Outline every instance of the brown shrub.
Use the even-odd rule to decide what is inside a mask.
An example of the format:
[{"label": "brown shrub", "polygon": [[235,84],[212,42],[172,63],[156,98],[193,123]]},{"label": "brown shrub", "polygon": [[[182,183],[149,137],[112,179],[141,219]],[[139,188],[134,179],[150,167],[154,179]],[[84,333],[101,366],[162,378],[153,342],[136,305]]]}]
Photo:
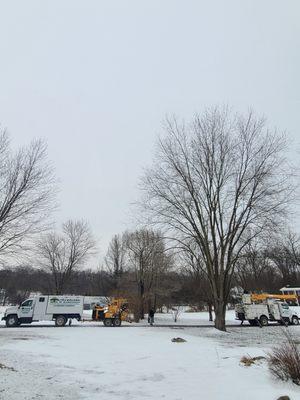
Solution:
[{"label": "brown shrub", "polygon": [[269,369],[274,376],[278,379],[285,381],[292,380],[293,383],[300,385],[300,352],[295,341],[286,329],[284,336],[285,336],[285,340],[280,347],[276,347],[269,353],[267,358]]}]

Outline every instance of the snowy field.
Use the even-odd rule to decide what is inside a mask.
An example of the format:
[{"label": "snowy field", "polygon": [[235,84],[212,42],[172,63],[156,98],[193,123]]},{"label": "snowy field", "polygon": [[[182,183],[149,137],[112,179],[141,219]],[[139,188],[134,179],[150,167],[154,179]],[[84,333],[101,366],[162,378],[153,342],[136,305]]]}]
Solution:
[{"label": "snowy field", "polygon": [[[4,327],[0,327],[0,363],[12,369],[0,368],[0,400],[58,399],[71,400],[81,399],[98,400],[164,399],[169,400],[233,400],[237,399],[250,400],[275,400],[281,395],[289,395],[292,400],[300,399],[300,388],[290,383],[276,382],[269,373],[265,361],[250,367],[241,366],[240,360],[243,355],[262,356],[274,345],[283,341],[283,328],[278,326],[263,328],[230,327],[227,333],[221,333],[212,328],[184,328],[177,325],[172,328],[129,325],[118,328],[105,328],[102,324],[89,323],[61,328],[30,326],[9,329]],[[194,320],[198,323],[201,316],[189,313],[181,315],[180,323]],[[300,341],[300,327],[288,327],[289,331]],[[172,343],[171,339],[178,336],[184,338],[186,343]],[[156,320],[166,321],[172,317],[163,315]],[[233,314],[229,311],[228,320],[232,320]]]}]

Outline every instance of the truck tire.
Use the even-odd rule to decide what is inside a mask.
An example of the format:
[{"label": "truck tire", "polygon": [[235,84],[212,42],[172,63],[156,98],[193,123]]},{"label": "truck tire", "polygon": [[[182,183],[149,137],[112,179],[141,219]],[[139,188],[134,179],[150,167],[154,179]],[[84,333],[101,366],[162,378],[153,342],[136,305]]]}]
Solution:
[{"label": "truck tire", "polygon": [[103,321],[104,325],[107,327],[109,327],[113,326],[113,322],[111,318],[105,318]]},{"label": "truck tire", "polygon": [[64,315],[60,315],[56,317],[55,320],[55,326],[60,327],[62,327],[66,325],[67,320]]},{"label": "truck tire", "polygon": [[293,316],[291,321],[293,325],[299,325],[299,318],[295,315]]},{"label": "truck tire", "polygon": [[114,319],[113,324],[114,326],[119,327],[121,326],[121,319],[118,317]]},{"label": "truck tire", "polygon": [[14,314],[10,315],[9,314],[6,318],[6,326],[9,327],[14,327],[18,326],[18,316]]},{"label": "truck tire", "polygon": [[259,318],[260,325],[263,326],[267,326],[269,322],[267,316],[263,315]]}]

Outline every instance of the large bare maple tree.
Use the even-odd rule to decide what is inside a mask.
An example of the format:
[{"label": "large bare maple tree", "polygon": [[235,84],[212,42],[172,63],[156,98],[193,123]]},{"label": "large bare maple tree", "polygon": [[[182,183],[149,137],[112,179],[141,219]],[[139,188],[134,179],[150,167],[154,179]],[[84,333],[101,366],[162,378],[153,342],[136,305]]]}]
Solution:
[{"label": "large bare maple tree", "polygon": [[176,118],[166,121],[164,137],[159,140],[153,167],[147,170],[142,181],[143,199],[143,209],[147,211],[151,223],[155,223],[167,230],[167,235],[177,242],[177,245],[185,251],[193,252],[195,256],[201,258],[211,288],[215,314],[215,328],[225,330],[225,314],[235,265],[243,248],[254,238],[269,230],[274,230],[284,219],[292,192],[287,165],[284,157],[286,145],[284,136],[268,129],[264,119],[258,118],[251,112],[245,115],[234,115],[226,109],[214,108],[206,110],[203,114],[195,116],[190,124],[179,123]]}]

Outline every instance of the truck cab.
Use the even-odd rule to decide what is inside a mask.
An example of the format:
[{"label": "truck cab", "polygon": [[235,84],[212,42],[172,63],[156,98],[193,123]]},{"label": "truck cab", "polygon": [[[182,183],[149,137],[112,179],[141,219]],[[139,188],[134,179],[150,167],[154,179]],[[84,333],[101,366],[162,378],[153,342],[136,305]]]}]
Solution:
[{"label": "truck cab", "polygon": [[31,323],[33,320],[33,312],[35,303],[35,299],[33,298],[29,298],[22,302],[19,306],[15,306],[7,308],[5,312],[4,316],[2,319],[6,321],[6,325],[9,326],[14,326],[19,325],[22,323]]}]

